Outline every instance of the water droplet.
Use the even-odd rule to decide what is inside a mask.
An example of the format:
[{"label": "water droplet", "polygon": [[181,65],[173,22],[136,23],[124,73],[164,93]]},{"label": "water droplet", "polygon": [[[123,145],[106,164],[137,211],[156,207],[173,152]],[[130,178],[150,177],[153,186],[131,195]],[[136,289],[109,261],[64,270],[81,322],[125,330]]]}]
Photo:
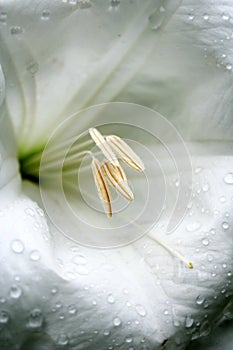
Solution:
[{"label": "water droplet", "polygon": [[15,285],[13,285],[10,290],[10,297],[14,299],[16,299],[20,298],[21,294],[22,294],[22,290],[19,286]]},{"label": "water droplet", "polygon": [[226,201],[226,197],[225,196],[221,196],[219,200],[220,200],[221,203],[225,203]]},{"label": "water droplet", "polygon": [[106,336],[109,336],[110,335],[110,331],[106,330],[105,329],[103,333],[105,337]]},{"label": "water droplet", "polygon": [[3,297],[0,298],[0,303],[4,304],[6,301],[7,300]]},{"label": "water droplet", "polygon": [[202,243],[204,246],[208,246],[209,244],[209,240],[207,238],[203,238],[205,239],[202,239]]},{"label": "water droplet", "polygon": [[75,256],[74,256],[72,260],[75,264],[80,265],[85,265],[87,263],[86,258],[82,255],[77,255]]},{"label": "water droplet", "polygon": [[62,346],[64,345],[68,345],[69,341],[69,339],[66,334],[60,334],[57,339],[57,344]]},{"label": "water droplet", "polygon": [[35,217],[35,211],[31,208],[27,208],[24,210],[26,214],[33,217],[34,215]]},{"label": "water droplet", "polygon": [[209,20],[209,15],[208,14],[204,14],[204,16],[203,17],[205,21]]},{"label": "water droplet", "polygon": [[116,7],[118,8],[120,5],[120,0],[111,0],[110,3],[111,7],[117,8]]},{"label": "water droplet", "polygon": [[198,305],[202,305],[204,303],[205,299],[203,296],[199,295],[198,297],[197,295],[196,302]]},{"label": "water droplet", "polygon": [[13,242],[12,240],[11,246],[12,250],[16,253],[19,254],[23,252],[24,251],[24,247],[23,243],[19,240],[14,240]]},{"label": "water droplet", "polygon": [[201,172],[202,170],[202,168],[201,167],[197,167],[195,170],[195,174],[197,174]]},{"label": "water droplet", "polygon": [[177,180],[175,182],[175,186],[177,189],[180,185],[180,182],[181,181]]},{"label": "water droplet", "polygon": [[164,311],[164,315],[166,316],[169,315],[169,312],[166,308]]},{"label": "water droplet", "polygon": [[223,15],[222,13],[222,18],[224,21],[228,21],[230,17],[228,17],[230,16],[224,13]]},{"label": "water droplet", "polygon": [[9,318],[9,316],[7,312],[3,310],[1,310],[0,313],[0,324],[6,324],[8,322]]},{"label": "water droplet", "polygon": [[214,235],[216,234],[216,231],[213,227],[210,231],[211,234]]},{"label": "water droplet", "polygon": [[223,222],[222,224],[222,228],[225,230],[228,230],[229,228],[229,224],[227,222]]},{"label": "water droplet", "polygon": [[128,336],[125,338],[125,342],[129,344],[130,342],[131,344],[133,340],[132,336]]},{"label": "water droplet", "polygon": [[50,11],[48,10],[43,10],[41,15],[41,19],[45,21],[50,19]]},{"label": "water droplet", "polygon": [[54,287],[51,289],[51,293],[54,295],[58,292],[58,288]]},{"label": "water droplet", "polygon": [[62,303],[59,301],[55,304],[56,308],[56,309],[60,309],[62,307]]},{"label": "water droplet", "polygon": [[40,252],[36,250],[33,250],[30,254],[30,256],[31,260],[36,261],[40,260],[41,256],[40,257]]},{"label": "water droplet", "polygon": [[226,67],[226,69],[230,71],[231,69],[232,71],[232,64],[228,63],[227,63],[225,67]]},{"label": "water droplet", "polygon": [[233,173],[231,172],[227,174],[224,176],[224,182],[227,184],[233,184]]},{"label": "water droplet", "polygon": [[18,35],[23,33],[23,29],[19,26],[14,26],[10,28],[10,31],[11,35]]},{"label": "water droplet", "polygon": [[107,298],[108,303],[112,304],[115,303],[115,299],[113,295],[111,294],[109,294]]},{"label": "water droplet", "polygon": [[[81,1],[79,0],[79,5],[80,9],[87,9],[91,7],[92,6],[92,2],[89,0],[81,0]],[[73,1],[75,0],[71,0]]]},{"label": "water droplet", "polygon": [[152,30],[158,30],[162,26],[165,16],[165,10],[164,12],[158,11],[157,10],[149,16],[149,20],[150,26]]},{"label": "water droplet", "polygon": [[189,14],[188,17],[189,20],[192,21],[194,20],[194,15],[193,14]]},{"label": "water droplet", "polygon": [[121,325],[121,319],[119,317],[115,317],[113,320],[113,324],[116,328],[117,327]]},{"label": "water droplet", "polygon": [[4,12],[0,12],[0,23],[2,24],[6,24],[7,18],[7,13],[3,11]]},{"label": "water droplet", "polygon": [[188,328],[192,327],[192,326],[194,322],[194,319],[190,316],[192,315],[187,315],[185,321],[185,327]]},{"label": "water droplet", "polygon": [[207,260],[210,262],[214,261],[213,260],[213,256],[210,254],[207,255]]},{"label": "water droplet", "polygon": [[141,305],[139,305],[139,304],[135,306],[135,308],[137,312],[140,316],[145,317],[146,316],[146,312],[145,308]]},{"label": "water droplet", "polygon": [[75,270],[78,274],[83,275],[88,275],[89,271],[84,265],[78,265],[76,269]]},{"label": "water droplet", "polygon": [[32,310],[29,317],[28,323],[28,327],[33,328],[38,328],[42,326],[43,320],[43,316],[41,310],[37,308],[36,308]]},{"label": "water droplet", "polygon": [[199,229],[201,226],[200,222],[193,222],[189,223],[186,227],[186,230],[189,232],[193,232]]},{"label": "water droplet", "polygon": [[72,304],[68,306],[68,311],[70,315],[75,315],[77,313],[77,309],[75,305],[73,304]]},{"label": "water droplet", "polygon": [[[36,74],[39,68],[39,66],[37,62],[33,61],[31,62],[26,66],[26,70],[33,75]],[[37,211],[39,215],[40,215],[43,216],[45,214],[44,213],[42,209],[38,208],[37,207]],[[38,211],[41,210],[41,211],[43,214],[43,215],[41,215],[41,213]]]},{"label": "water droplet", "polygon": [[209,184],[204,184],[202,188],[203,192],[208,192],[209,188]]}]

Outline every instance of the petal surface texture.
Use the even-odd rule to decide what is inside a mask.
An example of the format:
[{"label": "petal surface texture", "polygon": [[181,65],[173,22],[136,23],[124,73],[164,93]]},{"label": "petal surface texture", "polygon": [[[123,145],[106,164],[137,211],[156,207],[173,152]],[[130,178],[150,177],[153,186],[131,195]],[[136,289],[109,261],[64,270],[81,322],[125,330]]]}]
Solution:
[{"label": "petal surface texture", "polygon": [[[232,314],[233,233],[233,92],[233,52],[232,39],[233,1],[203,1],[200,5],[194,1],[110,0],[90,1],[0,0],[0,103],[0,259],[1,263],[0,286],[0,350],[45,350],[68,349],[74,350],[149,349],[185,349],[190,341],[209,334],[221,320]],[[175,231],[168,235],[166,229],[179,187],[174,164],[172,166],[157,144],[145,145],[156,153],[159,161],[166,174],[166,210],[161,216],[158,224],[144,237],[129,245],[114,249],[93,249],[79,245],[62,235],[47,215],[41,199],[38,185],[21,180],[17,158],[22,158],[42,149],[57,126],[77,111],[96,104],[119,101],[140,104],[156,110],[175,126],[185,141],[190,154],[193,170],[192,194],[184,218]],[[54,209],[54,216],[73,229],[59,196],[52,189],[47,193]],[[194,269],[189,269],[156,242],[157,237],[192,261]],[[80,121],[80,130],[95,127],[95,120]],[[140,179],[135,179],[135,186],[140,189]]]}]

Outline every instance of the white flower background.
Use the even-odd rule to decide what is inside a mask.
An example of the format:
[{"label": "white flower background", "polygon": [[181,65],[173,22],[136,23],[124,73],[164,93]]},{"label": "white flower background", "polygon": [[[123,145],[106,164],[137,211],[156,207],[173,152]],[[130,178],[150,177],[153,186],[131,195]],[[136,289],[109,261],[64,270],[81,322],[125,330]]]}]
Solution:
[{"label": "white flower background", "polygon": [[[233,216],[233,90],[233,2],[229,0],[195,2],[170,0],[115,0],[83,1],[79,0],[29,1],[0,0],[0,62],[2,67],[0,93],[1,108],[0,121],[0,253],[1,268],[0,279],[0,349],[5,350],[104,349],[187,349],[232,349],[232,321],[233,316],[232,300]],[[193,169],[193,193],[184,219],[172,235],[166,235],[167,215],[162,217],[160,224],[150,234],[130,245],[115,250],[96,250],[83,247],[64,237],[49,220],[42,204],[38,185],[21,179],[17,160],[42,150],[54,129],[64,120],[81,109],[97,104],[116,101],[137,103],[156,110],[175,126],[185,141],[190,153]],[[194,269],[190,270],[155,242],[153,236],[160,238],[193,262]],[[169,168],[167,177],[168,191],[168,208],[176,194],[176,171]],[[54,213],[60,215],[64,203],[54,200]],[[167,159],[161,158],[161,162],[166,169]],[[61,218],[66,223],[65,213]]]}]

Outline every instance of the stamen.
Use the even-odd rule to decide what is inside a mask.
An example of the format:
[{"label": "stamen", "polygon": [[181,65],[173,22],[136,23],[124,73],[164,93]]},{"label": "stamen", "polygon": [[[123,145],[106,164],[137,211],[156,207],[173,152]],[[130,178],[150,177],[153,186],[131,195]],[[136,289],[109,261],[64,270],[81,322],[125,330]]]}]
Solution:
[{"label": "stamen", "polygon": [[119,164],[118,160],[116,156],[109,145],[99,131],[95,128],[90,128],[89,131],[89,133],[93,140],[100,149],[107,159],[112,163],[117,166],[119,166]]},{"label": "stamen", "polygon": [[167,245],[159,239],[158,238],[153,235],[155,234],[149,233],[148,236],[155,241],[169,252],[174,256],[176,257],[191,269],[193,269],[194,268],[193,263],[186,259],[185,257],[175,250]]},{"label": "stamen", "polygon": [[115,135],[110,135],[106,137],[106,139],[108,143],[122,160],[128,165],[136,170],[142,172],[145,168],[145,167],[142,161],[135,153],[127,143],[125,142],[119,137]]},{"label": "stamen", "polygon": [[130,188],[129,187],[126,176],[121,166],[116,166],[110,162],[106,161],[102,164],[101,168],[105,177],[109,183],[115,190],[128,200],[133,202],[134,197],[132,192]]},{"label": "stamen", "polygon": [[108,217],[112,217],[111,199],[109,190],[108,185],[105,179],[101,169],[101,164],[98,160],[93,157],[92,164],[92,170],[94,179],[99,197],[104,207],[106,213]]}]

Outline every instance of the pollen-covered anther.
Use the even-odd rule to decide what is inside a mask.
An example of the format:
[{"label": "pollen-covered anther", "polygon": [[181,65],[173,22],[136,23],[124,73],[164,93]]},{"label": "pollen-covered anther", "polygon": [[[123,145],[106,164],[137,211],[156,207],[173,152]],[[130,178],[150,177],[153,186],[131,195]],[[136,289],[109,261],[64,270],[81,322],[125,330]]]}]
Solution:
[{"label": "pollen-covered anther", "polygon": [[108,135],[110,136],[106,136],[106,140],[113,150],[118,156],[121,159],[128,165],[134,169],[141,172],[141,171],[145,170],[145,167],[142,161],[131,148],[130,146],[119,137],[115,135]]},{"label": "pollen-covered anther", "polygon": [[134,200],[134,196],[128,184],[128,182],[125,174],[121,166],[116,166],[112,163],[108,161],[104,161],[101,166],[102,171],[109,184],[120,194],[127,199],[127,200],[132,201]]},{"label": "pollen-covered anther", "polygon": [[107,159],[112,163],[117,166],[119,166],[119,162],[117,158],[117,157],[108,143],[98,130],[95,128],[90,128],[89,131],[89,133],[91,137],[97,146],[102,152]]},{"label": "pollen-covered anther", "polygon": [[112,213],[111,200],[110,191],[108,185],[101,168],[101,163],[95,158],[93,158],[92,163],[92,170],[95,183],[99,197],[103,205],[105,212],[108,217],[112,217]]}]

